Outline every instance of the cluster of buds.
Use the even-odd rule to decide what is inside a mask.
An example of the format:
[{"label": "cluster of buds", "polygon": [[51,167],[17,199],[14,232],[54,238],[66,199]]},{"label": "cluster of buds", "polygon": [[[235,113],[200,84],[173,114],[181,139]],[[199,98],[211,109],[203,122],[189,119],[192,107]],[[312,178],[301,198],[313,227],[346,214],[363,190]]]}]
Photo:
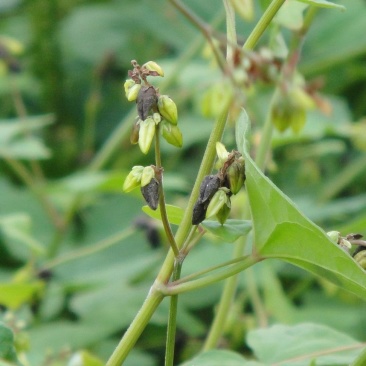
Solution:
[{"label": "cluster of buds", "polygon": [[154,165],[144,167],[142,166],[134,166],[131,171],[125,179],[123,187],[123,191],[127,193],[138,187],[140,187],[143,196],[147,204],[152,210],[156,210],[158,206],[159,202],[159,180],[156,178],[159,178],[161,174],[161,169],[157,169]]},{"label": "cluster of buds", "polygon": [[199,197],[193,209],[192,224],[197,225],[207,218],[215,216],[220,223],[224,224],[229,215],[231,208],[231,196],[237,194],[245,182],[245,160],[239,152],[234,150],[229,153],[221,142],[216,143],[216,149],[218,157],[218,173],[215,175],[209,175],[204,178],[200,187]]},{"label": "cluster of buds", "polygon": [[341,236],[340,232],[336,231],[331,231],[327,233],[327,234],[332,241],[337,244],[345,251],[349,254],[352,248],[352,245],[356,245],[357,247],[352,254],[352,256],[357,263],[364,269],[366,269],[366,241],[362,239],[364,235],[358,234],[352,234],[354,233],[349,234],[344,237]]},{"label": "cluster of buds", "polygon": [[163,70],[155,61],[150,61],[141,66],[134,60],[131,62],[134,69],[129,71],[129,76],[124,85],[126,97],[128,101],[136,101],[138,116],[132,130],[131,137],[131,143],[136,144],[138,143],[141,150],[146,155],[149,150],[155,135],[157,126],[160,125],[161,134],[167,142],[177,147],[181,147],[183,142],[181,131],[177,125],[178,119],[177,107],[173,100],[167,95],[160,95],[158,89],[148,83],[147,76],[164,76]]}]

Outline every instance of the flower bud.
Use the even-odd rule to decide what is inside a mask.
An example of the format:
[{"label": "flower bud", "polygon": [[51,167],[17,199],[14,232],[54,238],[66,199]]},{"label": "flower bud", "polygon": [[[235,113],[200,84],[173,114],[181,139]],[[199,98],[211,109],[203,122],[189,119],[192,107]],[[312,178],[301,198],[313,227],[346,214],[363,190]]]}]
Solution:
[{"label": "flower bud", "polygon": [[354,256],[355,261],[364,269],[366,270],[366,251],[365,249],[357,252]]},{"label": "flower bud", "polygon": [[229,154],[224,145],[220,142],[216,142],[216,152],[219,160],[221,164],[219,165],[223,166],[222,165],[228,158]]},{"label": "flower bud", "polygon": [[153,167],[151,166],[146,166],[148,167],[144,167],[141,177],[141,187],[143,187],[147,185],[154,177],[155,179],[155,171]]},{"label": "flower bud", "polygon": [[235,195],[239,192],[245,181],[245,161],[243,157],[239,157],[241,158],[236,159],[229,167],[227,170],[227,174],[226,176],[227,178],[230,191]]},{"label": "flower bud", "polygon": [[132,79],[128,79],[124,84],[124,88],[127,100],[129,101],[133,101],[136,100],[138,95],[141,88],[141,84],[136,84]]},{"label": "flower bud", "polygon": [[158,108],[161,115],[169,122],[174,125],[176,125],[178,121],[178,116],[177,109],[176,105],[173,100],[166,95],[161,95],[158,99]]},{"label": "flower bud", "polygon": [[145,87],[141,87],[137,97],[137,108],[140,119],[144,121],[147,117],[157,110],[157,103],[158,99],[156,89],[152,86],[143,86]]},{"label": "flower bud", "polygon": [[153,61],[149,61],[142,65],[142,68],[145,68],[150,71],[155,71],[157,74],[158,75],[162,77],[164,76],[164,72],[160,65]]},{"label": "flower bud", "polygon": [[140,185],[142,174],[144,167],[142,166],[134,166],[131,171],[126,178],[123,185],[123,191],[127,193],[128,192],[132,191],[132,190]]},{"label": "flower bud", "polygon": [[156,126],[154,121],[152,117],[150,117],[145,120],[140,122],[139,138],[138,142],[141,150],[144,154],[147,154],[149,150],[155,134],[155,130]]},{"label": "flower bud", "polygon": [[230,202],[228,195],[229,191],[227,188],[223,187],[216,192],[210,201],[209,205],[208,205],[206,213],[206,217],[210,217],[218,214],[221,209],[226,205],[230,208],[231,207]]},{"label": "flower bud", "polygon": [[148,205],[152,210],[156,210],[158,206],[159,202],[159,184],[156,178],[152,178],[148,184],[143,187],[141,187],[141,192],[145,200]]},{"label": "flower bud", "polygon": [[160,123],[161,121],[161,115],[159,113],[155,112],[154,114],[153,112],[153,119],[156,125]]},{"label": "flower bud", "polygon": [[182,147],[183,143],[183,137],[181,132],[178,126],[173,125],[169,123],[163,123],[162,134],[163,138],[170,144],[177,147]]},{"label": "flower bud", "polygon": [[331,240],[333,242],[336,244],[338,244],[341,238],[340,233],[341,232],[335,231],[329,231],[331,232],[327,232],[327,235]]},{"label": "flower bud", "polygon": [[137,144],[139,140],[140,120],[135,123],[134,124],[131,132],[130,139],[131,144]]}]

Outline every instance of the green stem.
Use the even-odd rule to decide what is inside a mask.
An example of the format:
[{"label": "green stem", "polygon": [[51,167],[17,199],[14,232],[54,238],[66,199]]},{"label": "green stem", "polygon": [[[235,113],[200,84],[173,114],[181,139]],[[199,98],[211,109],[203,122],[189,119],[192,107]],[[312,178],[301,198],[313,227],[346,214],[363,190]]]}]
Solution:
[{"label": "green stem", "polygon": [[[178,300],[178,295],[173,295],[170,299],[170,303],[168,323],[167,332],[166,346],[165,361],[165,366],[173,366],[174,362],[175,339],[176,331],[177,316]],[[172,277],[173,281],[179,280],[183,263],[184,257],[178,257],[176,260]]]},{"label": "green stem", "polygon": [[160,124],[156,125],[155,140],[155,150],[156,168],[158,172],[158,177],[157,177],[159,184],[159,208],[164,229],[168,239],[171,248],[174,253],[175,257],[179,257],[179,250],[176,243],[168,218],[166,208],[165,195],[163,185],[163,170],[161,161],[160,138]]},{"label": "green stem", "polygon": [[258,42],[260,38],[271,22],[273,18],[286,0],[273,0],[267,8],[266,10],[247,39],[243,46],[243,49],[252,50]]},{"label": "green stem", "polygon": [[164,297],[160,291],[156,290],[158,286],[156,282],[151,289],[145,301],[137,314],[124,335],[117,347],[106,364],[106,366],[120,366],[127,356],[141,334]]},{"label": "green stem", "polygon": [[228,268],[226,268],[219,272],[211,274],[201,278],[187,282],[175,284],[174,282],[167,285],[162,286],[160,289],[164,295],[168,296],[185,293],[186,292],[200,289],[201,288],[206,287],[222,280],[230,277],[252,266],[262,260],[263,258],[250,255],[251,256],[244,256],[239,263],[235,263]]}]

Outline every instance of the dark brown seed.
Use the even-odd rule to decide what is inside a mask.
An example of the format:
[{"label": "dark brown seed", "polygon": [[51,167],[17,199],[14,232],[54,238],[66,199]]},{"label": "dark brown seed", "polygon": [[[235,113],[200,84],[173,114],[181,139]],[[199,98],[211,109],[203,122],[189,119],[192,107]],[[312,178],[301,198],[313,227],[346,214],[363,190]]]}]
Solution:
[{"label": "dark brown seed", "polygon": [[214,194],[217,192],[221,185],[221,181],[219,177],[216,175],[210,175],[205,177],[201,184],[200,189],[199,201],[202,202],[210,201]]},{"label": "dark brown seed", "polygon": [[159,202],[159,185],[158,181],[154,178],[152,178],[150,182],[150,183],[143,187],[141,187],[141,191],[144,198],[149,207],[153,210],[156,210],[158,206]]},{"label": "dark brown seed", "polygon": [[197,225],[201,223],[205,218],[208,205],[208,204],[197,201],[193,209],[192,220],[192,225]]},{"label": "dark brown seed", "polygon": [[157,105],[158,99],[155,88],[152,86],[148,86],[150,87],[142,87],[139,92],[137,99],[137,108],[140,119],[144,121],[151,113],[153,111],[157,109]]}]

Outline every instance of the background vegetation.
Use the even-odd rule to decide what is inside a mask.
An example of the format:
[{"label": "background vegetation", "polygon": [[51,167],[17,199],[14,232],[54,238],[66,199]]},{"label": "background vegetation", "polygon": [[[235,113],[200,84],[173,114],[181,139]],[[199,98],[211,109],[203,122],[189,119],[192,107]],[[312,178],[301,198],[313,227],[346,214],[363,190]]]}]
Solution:
[{"label": "background vegetation", "polygon": [[[85,1],[51,0],[18,1],[8,0],[0,4],[0,315],[6,327],[0,326],[0,336],[12,338],[8,327],[13,328],[18,358],[25,366],[96,365],[106,361],[141,305],[167,252],[168,245],[158,222],[149,219],[140,209],[144,204],[138,191],[128,195],[122,193],[123,181],[133,165],[150,165],[154,154],[143,156],[137,146],[130,146],[129,135],[136,112],[124,97],[123,85],[133,58],[143,63],[153,59],[163,67],[166,75],[159,83],[161,91],[174,97],[179,109],[179,125],[183,133],[184,145],[180,150],[162,143],[167,201],[184,208],[195,178],[220,100],[225,97],[220,74],[202,34],[174,7],[164,0]],[[347,10],[319,9],[305,40],[298,69],[306,78],[321,86],[322,108],[308,111],[305,128],[300,132],[275,132],[266,175],[293,200],[305,215],[326,231],[366,234],[366,119],[366,40],[364,36],[366,7],[362,0],[347,2]],[[299,335],[299,343],[311,338],[337,339],[327,347],[366,341],[366,310],[364,300],[325,280],[286,263],[273,260],[270,266],[264,263],[240,276],[237,294],[231,306],[221,346],[269,363],[273,348],[266,350],[264,338],[277,339],[290,329]],[[209,287],[180,295],[176,355],[177,364],[190,359],[201,349],[222,290],[222,282]],[[150,366],[163,364],[168,302],[164,300],[125,364]],[[306,4],[293,2],[296,6],[287,6],[262,39],[259,46],[268,46],[280,57],[284,53],[293,31],[299,28]],[[185,262],[183,272],[188,274],[231,258],[232,245],[210,236],[202,240]],[[247,92],[245,107],[252,122],[252,146],[256,146],[261,134],[273,86],[257,82]],[[201,1],[187,0],[186,4],[200,17],[225,36],[225,12],[220,0]],[[237,32],[242,44],[269,2],[255,2],[253,16],[237,17]],[[13,350],[4,356],[0,346],[0,365],[17,361]],[[224,137],[226,146],[235,146],[235,137],[229,126]],[[233,218],[245,199],[244,193],[233,205]],[[317,323],[309,329],[298,324],[306,322]],[[271,333],[261,334],[261,327],[270,326]],[[73,363],[81,354],[85,363]]]}]

